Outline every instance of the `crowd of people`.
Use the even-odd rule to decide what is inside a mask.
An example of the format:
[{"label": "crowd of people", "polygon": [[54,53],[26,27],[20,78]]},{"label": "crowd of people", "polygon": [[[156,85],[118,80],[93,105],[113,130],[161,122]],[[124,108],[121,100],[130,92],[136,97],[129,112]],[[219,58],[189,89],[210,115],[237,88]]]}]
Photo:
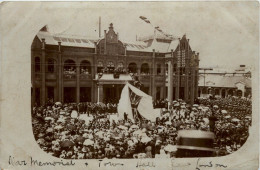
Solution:
[{"label": "crowd of people", "polygon": [[76,74],[76,68],[74,67],[65,67],[63,71],[64,71],[65,74]]},{"label": "crowd of people", "polygon": [[88,159],[121,158],[138,158],[175,157],[177,140],[178,130],[194,130],[211,131],[215,133],[215,141],[214,146],[216,150],[216,156],[220,156],[229,154],[240,148],[245,142],[249,134],[249,126],[251,126],[252,106],[250,99],[231,97],[223,99],[207,99],[201,98],[197,100],[197,104],[190,105],[181,100],[174,101],[169,104],[164,100],[154,102],[155,106],[161,108],[161,115],[153,122],[143,119],[139,119],[133,122],[125,116],[123,120],[119,120],[117,114],[117,104],[109,104],[97,103],[63,104],[59,102],[51,105],[34,107],[32,113],[32,122],[34,135],[37,142],[43,150],[57,157],[71,159]]},{"label": "crowd of people", "polygon": [[116,68],[112,67],[105,67],[101,69],[99,73],[110,73],[114,74],[112,73],[124,74],[129,73],[129,70],[124,69],[126,68],[120,67]]},{"label": "crowd of people", "polygon": [[90,70],[86,68],[81,68],[80,73],[83,74],[89,75],[90,74]]}]

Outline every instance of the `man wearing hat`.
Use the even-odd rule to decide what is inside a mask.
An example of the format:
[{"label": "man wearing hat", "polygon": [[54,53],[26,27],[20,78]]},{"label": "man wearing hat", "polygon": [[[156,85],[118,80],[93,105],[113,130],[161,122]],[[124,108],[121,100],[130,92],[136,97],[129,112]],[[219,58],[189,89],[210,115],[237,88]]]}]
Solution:
[{"label": "man wearing hat", "polygon": [[215,131],[215,123],[217,120],[216,115],[215,117],[215,112],[213,111],[211,115],[210,117],[209,115],[209,121],[210,131],[213,132]]}]

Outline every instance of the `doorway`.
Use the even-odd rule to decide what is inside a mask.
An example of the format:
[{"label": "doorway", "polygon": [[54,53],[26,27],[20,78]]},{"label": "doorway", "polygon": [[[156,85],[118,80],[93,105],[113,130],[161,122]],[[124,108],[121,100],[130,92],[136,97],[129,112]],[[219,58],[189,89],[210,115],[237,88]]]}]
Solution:
[{"label": "doorway", "polygon": [[104,102],[107,103],[118,103],[120,99],[122,90],[124,86],[125,85],[116,85],[110,84],[112,85],[104,85],[103,93],[104,97]]},{"label": "doorway", "polygon": [[76,88],[74,87],[64,87],[64,102],[67,103],[75,103],[76,101]]},{"label": "doorway", "polygon": [[80,87],[80,102],[91,102],[91,87]]},{"label": "doorway", "polygon": [[48,101],[54,101],[54,87],[47,87],[47,97]]}]

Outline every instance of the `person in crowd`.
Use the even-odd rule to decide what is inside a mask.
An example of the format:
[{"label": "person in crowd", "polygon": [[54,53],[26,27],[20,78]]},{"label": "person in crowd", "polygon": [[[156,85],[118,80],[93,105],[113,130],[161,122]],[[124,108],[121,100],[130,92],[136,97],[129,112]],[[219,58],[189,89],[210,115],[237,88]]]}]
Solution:
[{"label": "person in crowd", "polygon": [[[251,99],[232,97],[227,98],[211,99],[198,98],[198,104],[190,105],[181,100],[173,101],[169,109],[164,109],[159,117],[157,117],[155,122],[145,119],[136,112],[138,118],[133,121],[124,116],[123,120],[119,120],[117,116],[117,103],[94,103],[90,102],[75,104],[77,103],[49,103],[43,106],[35,106],[32,111],[32,119],[33,131],[36,141],[42,149],[56,157],[67,159],[86,159],[139,158],[174,157],[175,153],[175,146],[177,142],[178,130],[192,130],[211,131],[215,133],[215,147],[217,156],[223,156],[234,152],[240,148],[246,141],[249,134],[249,127],[251,126],[252,106]],[[168,103],[166,100],[161,100],[156,104],[160,103],[163,108],[164,101]]]}]

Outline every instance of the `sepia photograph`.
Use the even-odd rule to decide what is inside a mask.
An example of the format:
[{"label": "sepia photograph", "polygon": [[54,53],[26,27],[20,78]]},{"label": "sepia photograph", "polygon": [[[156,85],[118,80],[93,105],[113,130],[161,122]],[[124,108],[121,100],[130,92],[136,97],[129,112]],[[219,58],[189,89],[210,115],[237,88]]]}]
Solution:
[{"label": "sepia photograph", "polygon": [[[136,168],[159,168],[154,165],[158,160],[199,158],[196,162],[196,169],[211,167],[218,169],[228,169],[228,162],[199,165],[199,159],[206,158],[232,157],[236,152],[244,153],[247,147],[254,147],[258,150],[258,146],[247,144],[249,137],[258,142],[258,136],[253,137],[252,134],[258,134],[258,87],[259,41],[258,2],[105,2],[84,2],[78,3],[46,2],[31,7],[31,15],[24,18],[26,22],[41,22],[33,30],[24,56],[26,63],[22,67],[28,71],[22,72],[15,68],[17,74],[25,75],[26,96],[12,99],[22,101],[29,107],[24,115],[28,116],[27,122],[31,130],[25,132],[31,134],[30,141],[36,144],[43,153],[62,162],[77,160],[99,160],[99,168],[102,160],[156,160],[145,165],[137,163]],[[9,166],[18,166],[16,158],[13,153],[9,158]],[[1,12],[6,15],[12,4],[2,4]],[[42,23],[41,16],[31,19],[36,11],[48,20]],[[7,84],[1,87],[1,92],[9,92]],[[31,158],[30,164],[41,166],[39,162]],[[127,164],[120,163],[111,164],[119,168]],[[49,160],[42,165],[59,164]],[[24,29],[21,23],[15,30]],[[8,81],[6,75],[1,79]],[[20,35],[19,40],[27,35]],[[18,60],[14,65],[21,65]],[[6,128],[13,127],[6,123]],[[5,19],[9,20],[14,13]],[[3,69],[2,74],[9,70]],[[20,77],[20,84],[24,80]]]}]

